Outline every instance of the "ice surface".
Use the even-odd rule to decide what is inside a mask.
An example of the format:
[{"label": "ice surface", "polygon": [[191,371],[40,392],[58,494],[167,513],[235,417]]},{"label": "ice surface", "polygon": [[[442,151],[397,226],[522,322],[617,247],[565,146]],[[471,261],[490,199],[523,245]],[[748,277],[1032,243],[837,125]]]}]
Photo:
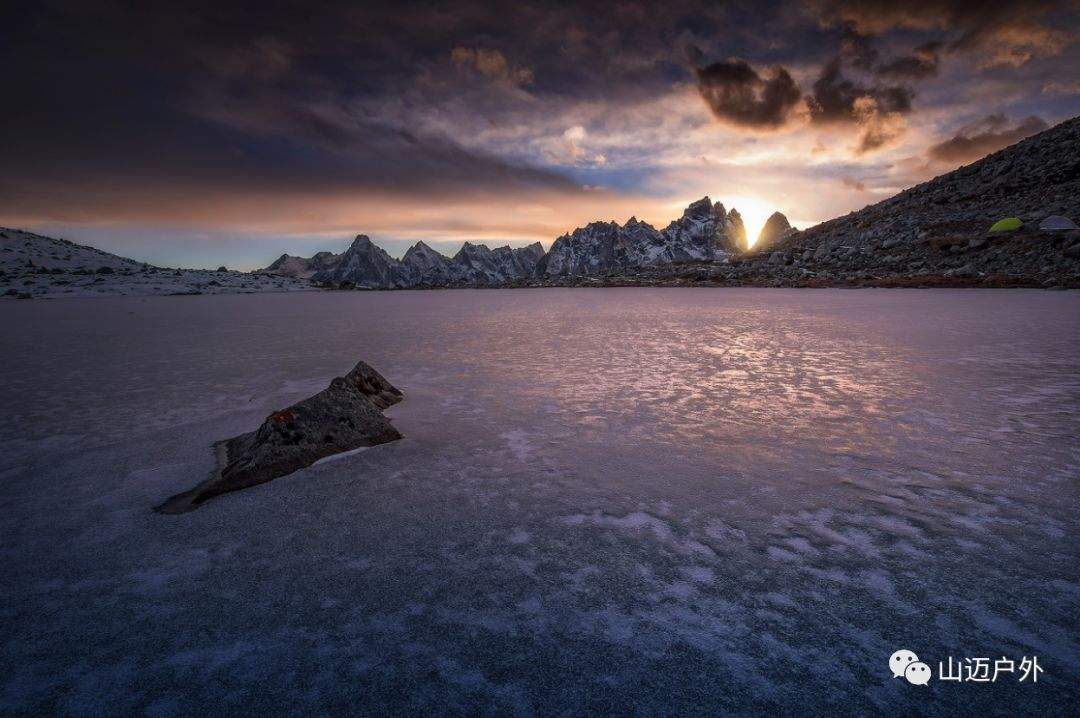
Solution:
[{"label": "ice surface", "polygon": [[[500,713],[1061,714],[1075,699],[1079,676],[1080,295],[1065,291],[627,290],[517,290],[124,298],[0,303],[2,547],[0,713],[156,714],[466,712]],[[150,507],[204,478],[214,465],[210,442],[244,432],[362,360],[368,361],[407,395],[387,412],[406,438],[222,498],[181,517],[155,515]],[[1040,656],[1041,682],[913,686],[890,677],[887,659],[899,647],[913,650],[934,669],[948,656]]]}]

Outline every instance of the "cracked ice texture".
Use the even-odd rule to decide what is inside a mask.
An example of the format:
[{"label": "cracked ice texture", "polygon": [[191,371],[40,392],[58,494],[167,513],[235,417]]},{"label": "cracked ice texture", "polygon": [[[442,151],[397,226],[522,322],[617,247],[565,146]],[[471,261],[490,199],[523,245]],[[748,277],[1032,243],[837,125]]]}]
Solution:
[{"label": "cracked ice texture", "polygon": [[[100,299],[0,305],[0,394],[7,416],[0,426],[3,651],[0,705],[5,712],[193,712],[208,704],[231,710],[471,712],[874,713],[1057,712],[1078,681],[1080,590],[1078,532],[1080,294],[1022,291],[517,290]],[[216,501],[179,519],[154,515],[149,507],[207,475],[212,440],[249,429],[270,412],[318,390],[362,357],[410,397],[386,412],[406,437]],[[911,648],[934,669],[948,656],[1039,656],[1046,673],[1038,686],[930,684],[929,691],[890,678],[886,660],[898,648]]]}]

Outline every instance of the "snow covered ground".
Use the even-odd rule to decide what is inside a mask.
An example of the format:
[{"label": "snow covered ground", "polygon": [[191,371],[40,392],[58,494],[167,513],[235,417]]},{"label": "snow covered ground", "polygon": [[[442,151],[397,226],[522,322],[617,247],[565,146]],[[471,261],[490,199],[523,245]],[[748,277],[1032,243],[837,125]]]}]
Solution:
[{"label": "snow covered ground", "polygon": [[160,268],[108,253],[95,248],[19,230],[0,228],[0,297],[21,299],[126,295],[146,296],[157,295],[275,292],[311,290],[310,283],[303,279],[225,270],[180,269]]},{"label": "snow covered ground", "polygon": [[[0,303],[0,397],[8,417],[0,426],[0,561],[0,714],[150,714],[471,713],[1065,715],[1075,703],[1080,677],[1080,354],[1080,295],[1074,292],[861,290],[547,290],[142,297]],[[150,507],[201,480],[212,469],[211,441],[249,430],[270,412],[318,390],[364,358],[406,393],[388,412],[405,437],[212,502],[181,517],[153,514]],[[939,660],[1034,656],[1045,670],[1036,685],[1007,676],[991,684],[938,681]],[[888,657],[901,647],[916,652],[936,675],[927,687],[889,677]]]}]

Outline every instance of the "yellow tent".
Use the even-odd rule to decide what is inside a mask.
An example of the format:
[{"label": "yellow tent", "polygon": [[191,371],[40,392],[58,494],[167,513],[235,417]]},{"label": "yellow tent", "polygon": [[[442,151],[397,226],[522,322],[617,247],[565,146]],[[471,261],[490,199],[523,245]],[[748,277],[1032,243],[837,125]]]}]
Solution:
[{"label": "yellow tent", "polygon": [[1020,219],[1015,217],[1007,217],[998,221],[992,225],[989,231],[992,232],[1009,232],[1017,230],[1023,225]]}]

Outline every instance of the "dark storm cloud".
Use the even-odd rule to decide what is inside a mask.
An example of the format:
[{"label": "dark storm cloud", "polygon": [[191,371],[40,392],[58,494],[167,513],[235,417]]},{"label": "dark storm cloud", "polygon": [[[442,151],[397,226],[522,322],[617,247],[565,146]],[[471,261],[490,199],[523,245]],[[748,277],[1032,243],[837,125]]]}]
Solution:
[{"label": "dark storm cloud", "polygon": [[800,90],[788,71],[777,65],[760,74],[746,61],[737,59],[713,63],[695,70],[699,91],[714,114],[720,120],[748,128],[775,129],[785,124],[789,115],[800,99]]},{"label": "dark storm cloud", "polygon": [[939,53],[942,45],[940,42],[928,42],[915,48],[911,54],[894,58],[876,67],[875,72],[880,76],[890,78],[912,80],[920,80],[935,76],[938,71],[940,59]]},{"label": "dark storm cloud", "polygon": [[903,86],[863,85],[844,77],[841,60],[838,56],[826,63],[806,99],[811,119],[814,123],[829,125],[851,125],[857,133],[854,149],[859,155],[882,149],[901,137],[907,129],[903,116],[911,112],[913,93],[911,89]]},{"label": "dark storm cloud", "polygon": [[884,78],[915,81],[931,77],[937,74],[943,42],[935,41],[926,42],[914,48],[911,52],[882,61],[880,52],[875,45],[877,37],[860,32],[855,22],[847,20],[841,23],[841,32],[839,57],[853,68]]},{"label": "dark storm cloud", "polygon": [[439,114],[450,102],[466,103],[495,127],[504,116],[522,116],[530,99],[550,104],[598,99],[614,106],[656,98],[686,76],[679,45],[683,35],[716,32],[722,8],[678,0],[668,3],[594,3],[400,2],[392,4],[328,2],[314,4],[207,2],[135,4],[100,0],[22,4],[0,26],[0,91],[9,101],[0,123],[4,137],[18,139],[0,158],[8,184],[0,188],[0,205],[9,210],[64,201],[69,212],[100,212],[124,202],[123,192],[171,194],[185,185],[211,193],[234,191],[388,191],[422,193],[431,197],[532,188],[577,192],[577,184],[560,174],[457,145],[439,125],[457,119]]},{"label": "dark storm cloud", "polygon": [[1025,2],[1010,0],[913,0],[906,2],[891,0],[804,0],[806,5],[826,24],[840,24],[864,35],[876,35],[898,28],[911,30],[945,32],[948,36],[947,50],[954,52],[978,52],[984,65],[1022,65],[1034,57],[1057,54],[1070,40],[1068,31],[1061,28],[1066,16],[1075,22],[1076,5],[1074,0],[1029,0]]},{"label": "dark storm cloud", "polygon": [[[913,86],[934,76],[941,58],[970,45],[986,52],[985,37],[996,36],[1015,62],[1040,37],[1039,52],[1054,47],[1053,12],[1044,8],[1028,15],[992,0],[985,20],[962,2],[905,3],[821,1],[813,9],[771,2],[559,2],[543,0],[511,4],[493,1],[364,3],[229,2],[131,3],[114,0],[68,1],[16,4],[0,24],[0,91],[6,99],[0,130],[8,141],[0,157],[0,209],[8,216],[45,211],[96,220],[119,216],[136,196],[145,204],[222,203],[241,193],[282,196],[294,193],[349,196],[388,192],[435,203],[464,195],[581,191],[563,164],[534,148],[574,127],[600,142],[607,117],[627,117],[619,136],[633,136],[634,109],[673,98],[693,81],[712,116],[729,125],[764,132],[805,121],[850,128],[860,152],[883,147],[903,131],[902,117],[912,111]],[[816,83],[800,89],[794,78],[822,67]],[[596,174],[602,182],[618,176],[617,159]],[[1044,74],[1038,85],[1061,78]],[[708,61],[737,55],[747,60]]]},{"label": "dark storm cloud", "polygon": [[903,114],[911,111],[913,92],[904,86],[864,86],[844,77],[839,58],[835,58],[825,64],[812,87],[812,94],[807,97],[812,119],[819,123],[858,122],[870,106],[883,113],[895,112]]},{"label": "dark storm cloud", "polygon": [[851,63],[853,67],[868,71],[872,70],[877,63],[879,55],[878,51],[873,45],[873,40],[871,36],[860,33],[853,22],[843,22],[840,49],[840,55]]},{"label": "dark storm cloud", "polygon": [[[207,3],[131,5],[109,2],[22,5],[0,29],[0,62],[11,71],[0,74],[0,92],[11,101],[0,117],[2,136],[19,139],[5,147],[0,163],[5,181],[0,187],[0,209],[32,216],[38,209],[100,218],[113,212],[134,195],[197,198],[201,189],[207,202],[229,192],[411,192],[434,196],[534,188],[576,192],[576,183],[554,172],[513,163],[459,146],[446,137],[409,127],[395,127],[369,112],[371,99],[390,96],[415,84],[419,67],[439,62],[452,71],[450,30],[463,41],[491,39],[501,26],[498,15],[467,7],[417,5],[382,8],[330,2],[316,10],[285,3],[268,3],[255,12],[243,4]],[[483,50],[457,58],[487,76],[500,72],[498,50]],[[525,62],[507,66],[506,75],[520,84],[526,80]]]},{"label": "dark storm cloud", "polygon": [[[802,113],[796,110],[804,99],[810,120],[815,124],[850,125],[857,134],[856,152],[861,154],[882,148],[902,136],[906,126],[901,117],[911,112],[915,92],[909,84],[937,75],[939,42],[926,42],[907,54],[882,60],[875,36],[862,32],[854,21],[841,21],[839,42],[834,56],[824,62],[810,92],[804,96],[787,68],[775,64],[765,75],[745,60],[737,59],[700,66],[705,54],[693,44],[686,48],[686,56],[693,66],[700,93],[716,117],[722,121],[744,127],[767,130],[782,127]],[[856,74],[849,77],[844,68]]]},{"label": "dark storm cloud", "polygon": [[980,158],[1048,128],[1048,124],[1042,119],[1036,116],[1031,116],[1012,126],[1004,114],[993,114],[985,117],[960,129],[955,136],[931,147],[928,152],[930,159],[948,163],[964,163]]}]

